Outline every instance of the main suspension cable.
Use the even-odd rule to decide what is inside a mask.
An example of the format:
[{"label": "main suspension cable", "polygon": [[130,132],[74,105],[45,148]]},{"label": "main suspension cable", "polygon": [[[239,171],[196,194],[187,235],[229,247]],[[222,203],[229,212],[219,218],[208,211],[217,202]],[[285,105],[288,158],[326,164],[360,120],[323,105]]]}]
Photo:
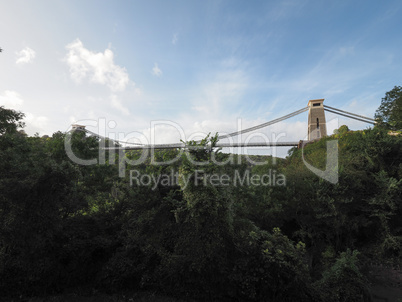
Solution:
[{"label": "main suspension cable", "polygon": [[77,128],[73,130],[76,131],[81,131],[87,133],[100,139],[109,140],[118,143],[122,144],[139,145],[143,145],[142,143],[126,142],[125,142],[118,140],[104,137],[87,129],[83,129]]},{"label": "main suspension cable", "polygon": [[269,126],[287,119],[295,116],[308,110],[309,109],[308,105],[307,107],[301,109],[289,114],[284,116],[267,122],[262,124],[245,129],[228,134],[224,135],[218,137],[219,140],[239,135],[253,131]]},{"label": "main suspension cable", "polygon": [[360,115],[352,113],[342,110],[332,107],[325,105],[324,104],[324,108],[328,108],[336,111],[342,112],[346,114],[354,116],[365,119],[370,120],[374,122],[375,122],[375,119],[374,119]]},{"label": "main suspension cable", "polygon": [[377,123],[369,120],[366,120],[359,118],[347,115],[348,114],[345,114],[338,112],[325,108],[324,109],[324,110],[332,113],[340,115],[353,119],[367,123],[374,124],[375,124]]}]

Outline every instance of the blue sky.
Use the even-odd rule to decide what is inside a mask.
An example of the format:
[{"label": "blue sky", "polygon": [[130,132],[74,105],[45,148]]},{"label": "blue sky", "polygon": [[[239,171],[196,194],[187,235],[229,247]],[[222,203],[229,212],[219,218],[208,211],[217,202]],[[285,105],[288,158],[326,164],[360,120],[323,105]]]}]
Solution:
[{"label": "blue sky", "polygon": [[[219,132],[223,133],[237,130],[239,118],[243,128],[271,120],[306,106],[309,99],[324,98],[327,105],[372,117],[386,91],[402,84],[402,1],[134,1],[38,1],[0,0],[0,47],[4,50],[0,55],[0,105],[26,112],[27,133],[51,134],[57,130],[66,131],[71,123],[103,119],[114,122],[115,128],[109,130],[149,139],[151,122],[168,120],[182,127],[187,139],[196,133]],[[307,133],[307,112],[264,131],[265,135],[284,133],[283,142],[303,139]],[[178,131],[171,126],[160,126],[156,141],[160,143],[178,142]],[[351,129],[364,129],[370,125],[327,114],[327,121],[333,120],[333,125],[348,124]]]}]

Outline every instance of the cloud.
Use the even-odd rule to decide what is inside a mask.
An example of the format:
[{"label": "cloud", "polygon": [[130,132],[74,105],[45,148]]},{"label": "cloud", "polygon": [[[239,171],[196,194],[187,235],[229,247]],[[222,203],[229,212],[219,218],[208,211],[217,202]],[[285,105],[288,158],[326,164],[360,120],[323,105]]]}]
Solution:
[{"label": "cloud", "polygon": [[173,36],[172,40],[171,41],[171,42],[174,46],[178,41],[178,33],[175,33]]},{"label": "cloud", "polygon": [[20,110],[21,109],[24,102],[20,95],[17,92],[9,90],[5,90],[0,96],[0,106],[3,106],[8,109]]},{"label": "cloud", "polygon": [[[170,125],[165,127],[159,126],[160,130],[155,132],[156,143],[169,143],[180,142],[180,139],[186,140],[191,139],[199,139],[205,137],[209,132],[214,133],[218,131],[227,133],[232,131],[232,128],[236,126],[237,117],[240,115],[236,106],[241,100],[249,86],[249,79],[242,63],[234,59],[222,61],[214,71],[203,74],[204,80],[191,89],[195,92],[189,94],[197,96],[189,98],[188,111],[181,111],[176,118],[175,122],[180,123],[181,133],[185,133],[187,137],[181,137],[180,132],[174,127]],[[150,130],[149,128],[143,131],[145,136]],[[197,137],[192,136],[198,133]]]},{"label": "cloud", "polygon": [[218,117],[237,104],[244,94],[248,85],[247,77],[242,69],[230,68],[218,73],[215,77],[215,79],[206,84],[200,89],[201,93],[193,102],[193,108],[204,117],[209,117],[214,116]]},{"label": "cloud", "polygon": [[112,95],[111,98],[111,106],[116,109],[118,110],[125,115],[129,115],[130,113],[128,109],[129,108],[124,107],[121,102],[117,97],[116,95]]},{"label": "cloud", "polygon": [[[26,122],[26,129],[27,133],[32,134],[36,132],[43,132],[47,129],[49,119],[45,116],[37,116],[31,112],[27,112],[24,110],[23,112],[25,115],[24,121]],[[21,110],[25,102],[24,101],[21,96],[18,92],[9,90],[5,90],[0,96],[0,106],[3,106],[8,109]]]},{"label": "cloud", "polygon": [[32,131],[33,129],[36,132],[44,131],[48,124],[48,118],[44,116],[35,116],[34,114],[27,112],[25,115],[25,120],[29,129]]},{"label": "cloud", "polygon": [[161,69],[159,68],[157,63],[155,63],[153,68],[152,70],[152,74],[158,77],[160,77],[163,73]]},{"label": "cloud", "polygon": [[16,64],[23,64],[27,63],[32,62],[36,55],[35,51],[28,47],[25,48],[18,52],[16,52],[16,54],[18,57],[16,61]]},{"label": "cloud", "polygon": [[84,79],[87,78],[92,82],[108,86],[113,91],[124,91],[129,82],[129,76],[125,68],[119,66],[114,63],[114,55],[111,49],[106,49],[104,53],[100,52],[96,53],[85,48],[82,42],[78,39],[77,39],[66,46],[68,50],[65,60],[70,68],[70,74],[72,79],[79,83]]},{"label": "cloud", "polygon": [[351,47],[343,47],[339,48],[339,51],[341,55],[355,54],[354,53],[354,48],[353,46]]}]

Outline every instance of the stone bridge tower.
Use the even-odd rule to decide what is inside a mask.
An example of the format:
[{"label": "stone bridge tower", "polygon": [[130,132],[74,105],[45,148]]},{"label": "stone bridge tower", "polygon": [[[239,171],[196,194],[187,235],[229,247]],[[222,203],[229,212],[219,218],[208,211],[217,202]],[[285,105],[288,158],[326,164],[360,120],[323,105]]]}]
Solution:
[{"label": "stone bridge tower", "polygon": [[308,140],[314,140],[319,139],[327,135],[326,126],[325,114],[323,105],[324,99],[315,99],[308,102],[309,111],[308,116]]}]

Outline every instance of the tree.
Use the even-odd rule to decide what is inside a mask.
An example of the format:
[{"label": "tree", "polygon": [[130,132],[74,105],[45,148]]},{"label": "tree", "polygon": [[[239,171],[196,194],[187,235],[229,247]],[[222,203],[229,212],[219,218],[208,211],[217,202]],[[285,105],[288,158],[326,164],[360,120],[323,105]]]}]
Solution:
[{"label": "tree", "polygon": [[315,287],[319,290],[322,301],[336,302],[343,301],[371,301],[369,292],[364,278],[359,269],[359,261],[358,257],[360,253],[356,250],[347,249],[346,251],[341,253],[332,266],[328,269],[324,271],[322,279],[315,283]]},{"label": "tree", "polygon": [[[57,163],[47,151],[44,141],[38,137],[28,137],[7,129],[17,129],[18,121],[22,114],[18,113],[13,119],[17,121],[13,128],[6,122],[6,128],[0,136],[0,278],[0,291],[2,295],[14,293],[19,290],[21,294],[42,293],[62,283],[59,278],[66,274],[62,269],[63,263],[59,260],[67,257],[63,255],[69,239],[65,234],[64,227],[68,218],[75,214],[73,210],[79,208],[74,205],[80,201],[80,197],[77,192],[78,187],[77,180],[79,176],[77,169],[68,161]],[[4,125],[4,119],[0,120]]]},{"label": "tree", "polygon": [[395,86],[392,90],[386,93],[384,98],[383,98],[380,106],[377,110],[375,116],[376,120],[378,121],[380,125],[388,129],[394,130],[398,130],[402,129],[402,86]]},{"label": "tree", "polygon": [[6,109],[2,106],[0,106],[0,135],[2,135],[6,133],[15,132],[19,128],[25,127],[25,123],[21,121],[24,116],[26,116],[22,113],[11,109]]}]

